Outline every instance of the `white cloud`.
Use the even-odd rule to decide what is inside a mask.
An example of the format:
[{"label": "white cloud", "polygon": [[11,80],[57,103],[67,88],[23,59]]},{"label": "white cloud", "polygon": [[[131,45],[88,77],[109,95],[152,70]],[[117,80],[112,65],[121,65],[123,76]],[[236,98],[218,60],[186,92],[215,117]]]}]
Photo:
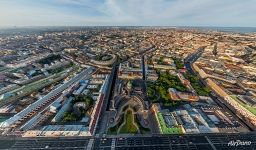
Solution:
[{"label": "white cloud", "polygon": [[[228,26],[256,26],[256,9],[254,8],[256,5],[256,0],[248,0],[244,1],[238,0],[164,0],[40,0],[36,1],[32,0],[2,0],[0,3],[0,18],[1,20],[0,25],[205,25]],[[28,5],[22,4],[25,2],[32,3]]]}]

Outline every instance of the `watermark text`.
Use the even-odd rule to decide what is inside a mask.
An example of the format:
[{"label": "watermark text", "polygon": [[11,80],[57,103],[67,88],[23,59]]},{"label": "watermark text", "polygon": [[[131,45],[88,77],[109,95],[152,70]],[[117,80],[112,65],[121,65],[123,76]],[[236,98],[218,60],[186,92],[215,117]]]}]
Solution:
[{"label": "watermark text", "polygon": [[237,146],[235,147],[240,146],[247,146],[251,145],[251,141],[247,141],[235,140],[237,141],[233,140],[228,142],[228,146]]}]

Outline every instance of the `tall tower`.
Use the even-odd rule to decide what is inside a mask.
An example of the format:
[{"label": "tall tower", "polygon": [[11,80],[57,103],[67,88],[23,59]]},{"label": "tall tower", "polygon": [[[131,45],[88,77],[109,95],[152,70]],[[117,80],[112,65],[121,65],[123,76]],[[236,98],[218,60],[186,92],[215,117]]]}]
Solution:
[{"label": "tall tower", "polygon": [[145,56],[143,55],[141,59],[141,63],[142,67],[140,68],[142,68],[143,78],[144,82],[146,79],[147,69],[147,65],[145,60]]},{"label": "tall tower", "polygon": [[217,47],[217,43],[215,43],[213,49],[213,51],[212,52],[215,57],[216,57],[216,56],[218,53]]}]

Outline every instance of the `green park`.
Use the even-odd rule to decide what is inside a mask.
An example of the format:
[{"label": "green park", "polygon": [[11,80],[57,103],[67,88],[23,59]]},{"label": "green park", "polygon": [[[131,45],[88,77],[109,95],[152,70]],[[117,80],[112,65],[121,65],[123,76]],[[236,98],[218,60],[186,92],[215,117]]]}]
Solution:
[{"label": "green park", "polygon": [[174,88],[182,92],[184,92],[187,90],[185,86],[184,86],[176,75],[172,75],[167,73],[161,73],[160,71],[158,80],[154,82],[148,82],[147,85],[147,95],[149,99],[150,100],[154,103],[158,103],[161,102],[166,106],[175,106],[179,103],[177,102],[171,101],[170,97],[168,93],[168,89],[170,88]]}]

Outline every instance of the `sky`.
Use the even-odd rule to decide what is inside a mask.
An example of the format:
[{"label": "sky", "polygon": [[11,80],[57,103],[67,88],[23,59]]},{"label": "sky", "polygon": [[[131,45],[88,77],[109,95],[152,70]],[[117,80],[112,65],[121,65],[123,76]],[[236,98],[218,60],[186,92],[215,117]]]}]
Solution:
[{"label": "sky", "polygon": [[256,27],[256,0],[0,0],[0,26],[8,27],[11,26],[208,26],[231,27]]}]

